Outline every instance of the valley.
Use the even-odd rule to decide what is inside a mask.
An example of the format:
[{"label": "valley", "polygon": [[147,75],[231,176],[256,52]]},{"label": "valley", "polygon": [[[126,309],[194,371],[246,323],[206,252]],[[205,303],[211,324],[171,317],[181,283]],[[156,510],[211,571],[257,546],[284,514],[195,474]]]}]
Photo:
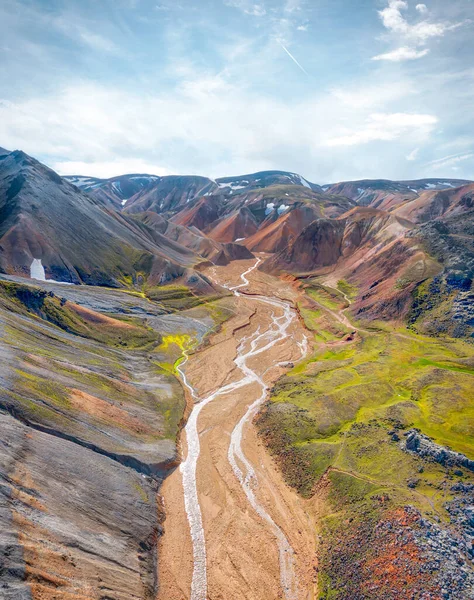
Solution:
[{"label": "valley", "polygon": [[408,181],[367,180],[319,186],[292,172],[274,171],[220,178],[131,174],[106,180],[79,175],[63,178],[21,151],[0,153],[0,453],[1,591],[8,600],[317,600],[462,600],[474,596],[474,214],[472,181],[443,179]]}]

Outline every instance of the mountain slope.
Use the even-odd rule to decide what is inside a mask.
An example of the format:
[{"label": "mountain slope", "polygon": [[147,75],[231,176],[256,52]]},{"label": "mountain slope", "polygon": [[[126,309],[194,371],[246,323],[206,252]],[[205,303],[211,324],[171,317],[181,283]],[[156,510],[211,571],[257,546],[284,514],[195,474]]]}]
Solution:
[{"label": "mountain slope", "polygon": [[175,212],[184,207],[190,202],[196,198],[218,191],[218,186],[215,182],[205,177],[193,176],[168,176],[162,178],[150,188],[145,189],[139,192],[128,201],[124,211],[131,213],[153,211],[158,213]]},{"label": "mountain slope", "polygon": [[471,182],[465,180],[449,179],[421,179],[423,180],[403,181],[379,180],[364,180],[345,182],[324,186],[324,190],[328,193],[344,196],[352,200],[362,206],[369,206],[382,209],[387,210],[407,200],[411,200],[415,199],[423,192],[431,190],[436,190],[451,189]]},{"label": "mountain slope", "polygon": [[453,216],[471,210],[474,206],[474,183],[470,183],[456,188],[451,188],[439,191],[429,191],[421,192],[417,199],[407,202],[394,209],[394,213],[405,218],[417,223],[425,223],[444,216]]},{"label": "mountain slope", "polygon": [[40,163],[19,150],[0,158],[0,269],[4,272],[29,275],[33,259],[41,259],[49,277],[59,280],[117,286],[124,278],[142,276],[158,282],[165,273],[180,274],[200,260],[193,252],[164,238],[152,238],[145,225],[139,226],[133,219],[117,212],[104,209],[102,203],[85,194]]},{"label": "mountain slope", "polygon": [[141,191],[147,189],[161,179],[158,176],[145,174],[130,174],[106,179],[78,176],[67,176],[63,178],[93,197],[103,202],[105,206],[114,208],[118,210],[127,202],[127,200]]}]

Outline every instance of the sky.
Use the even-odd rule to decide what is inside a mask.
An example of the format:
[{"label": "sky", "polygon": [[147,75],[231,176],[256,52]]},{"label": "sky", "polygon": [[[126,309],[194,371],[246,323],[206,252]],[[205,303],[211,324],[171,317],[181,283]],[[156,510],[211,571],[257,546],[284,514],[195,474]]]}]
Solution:
[{"label": "sky", "polygon": [[107,177],[125,173],[198,174],[215,178],[272,169],[293,171],[319,184],[365,178],[411,179],[429,177],[474,179],[474,0],[426,0],[426,4],[405,0],[55,0],[1,0],[0,11],[0,147],[25,150],[63,175],[74,174]]}]

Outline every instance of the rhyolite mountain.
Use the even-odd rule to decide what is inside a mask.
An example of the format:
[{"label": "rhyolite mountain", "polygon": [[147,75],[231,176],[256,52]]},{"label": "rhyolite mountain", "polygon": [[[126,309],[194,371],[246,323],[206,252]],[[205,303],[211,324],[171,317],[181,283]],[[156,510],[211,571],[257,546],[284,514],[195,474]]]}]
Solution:
[{"label": "rhyolite mountain", "polygon": [[327,192],[348,197],[363,206],[370,206],[375,208],[388,209],[392,206],[401,202],[415,198],[422,192],[430,190],[442,190],[455,188],[471,182],[466,180],[452,179],[426,179],[407,181],[373,180],[364,180],[344,182],[326,185],[322,188]]},{"label": "rhyolite mountain", "polygon": [[63,178],[71,183],[85,192],[101,201],[107,206],[118,209],[126,203],[128,199],[145,189],[147,189],[160,179],[158,176],[145,174],[129,174],[131,175],[118,176],[107,179],[103,179],[91,177],[74,176],[66,176]]},{"label": "rhyolite mountain", "polygon": [[[0,270],[6,273],[29,276],[33,259],[40,259],[49,278],[67,282],[114,286],[123,285],[127,278],[145,280],[151,285],[189,275],[195,266],[208,258],[209,252],[204,256],[164,235],[154,227],[148,226],[145,221],[109,208],[100,200],[87,194],[23,152],[17,151],[0,156]],[[209,283],[197,275],[197,286],[209,287]],[[234,252],[228,248],[219,258],[221,262]],[[222,248],[214,247],[214,254],[221,254]]]},{"label": "rhyolite mountain", "polygon": [[[0,529],[0,589],[7,600],[60,600],[88,596],[104,600],[156,600],[159,586],[159,542],[166,513],[158,495],[163,478],[179,464],[178,436],[186,418],[186,400],[176,374],[184,353],[197,348],[235,312],[234,298],[200,271],[208,266],[261,257],[261,270],[283,278],[299,298],[297,309],[316,352],[278,381],[257,418],[256,426],[289,485],[322,509],[318,563],[321,597],[343,600],[395,600],[406,597],[465,599],[474,596],[472,395],[474,320],[474,183],[450,179],[407,181],[367,180],[320,187],[291,172],[271,171],[216,179],[194,176],[125,175],[105,180],[80,175],[63,178],[23,152],[0,150],[0,477]],[[78,284],[68,286],[29,279],[32,259],[41,259],[48,278]]]},{"label": "rhyolite mountain", "polygon": [[[251,257],[253,251],[270,254],[260,268],[273,273],[289,272],[299,277],[326,275],[351,282],[359,291],[351,310],[365,318],[403,318],[410,313],[414,291],[425,280],[436,276],[443,281],[443,290],[451,281],[472,280],[469,258],[458,260],[456,270],[439,247],[444,234],[446,244],[462,244],[461,257],[470,251],[474,183],[446,178],[407,181],[367,180],[339,183],[321,187],[292,172],[269,171],[217,179],[195,176],[126,175],[105,180],[80,175],[62,178],[21,151],[0,156],[1,240],[0,268],[5,272],[28,275],[32,259],[41,258],[48,277],[65,281],[125,286],[127,281],[145,281],[150,285],[168,281],[188,280],[195,268],[207,261],[222,264]],[[197,272],[197,289],[209,286]],[[457,233],[450,233],[455,222]]]}]

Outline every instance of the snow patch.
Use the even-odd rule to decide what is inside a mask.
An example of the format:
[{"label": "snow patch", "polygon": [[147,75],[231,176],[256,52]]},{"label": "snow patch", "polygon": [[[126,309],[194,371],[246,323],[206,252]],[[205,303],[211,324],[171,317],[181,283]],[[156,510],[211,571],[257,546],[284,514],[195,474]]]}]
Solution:
[{"label": "snow patch", "polygon": [[42,263],[41,259],[34,259],[30,267],[30,277],[37,280],[42,281],[46,281],[45,271],[43,266]]},{"label": "snow patch", "polygon": [[302,177],[298,175],[295,176],[299,179],[299,180],[302,186],[307,187],[307,188],[312,189],[311,186],[307,180]]},{"label": "snow patch", "polygon": [[75,285],[69,282],[63,282],[52,280],[46,280],[45,270],[42,264],[42,259],[34,259],[30,267],[30,278],[39,281],[67,285]]},{"label": "snow patch", "polygon": [[156,181],[160,179],[160,177],[156,176],[133,176],[129,178],[130,180],[145,181],[149,182],[150,181]]},{"label": "snow patch", "polygon": [[277,211],[279,216],[280,215],[283,214],[285,211],[289,209],[289,206],[284,204],[282,204],[278,207]]},{"label": "snow patch", "polygon": [[246,238],[238,238],[233,241],[235,242],[239,242],[244,240]]},{"label": "snow patch", "polygon": [[265,216],[267,216],[274,210],[275,204],[270,202],[270,203],[267,204],[265,210]]},{"label": "snow patch", "polygon": [[121,183],[119,182],[114,182],[113,181],[112,186],[116,193],[120,194],[121,196],[123,193],[121,187]]}]

